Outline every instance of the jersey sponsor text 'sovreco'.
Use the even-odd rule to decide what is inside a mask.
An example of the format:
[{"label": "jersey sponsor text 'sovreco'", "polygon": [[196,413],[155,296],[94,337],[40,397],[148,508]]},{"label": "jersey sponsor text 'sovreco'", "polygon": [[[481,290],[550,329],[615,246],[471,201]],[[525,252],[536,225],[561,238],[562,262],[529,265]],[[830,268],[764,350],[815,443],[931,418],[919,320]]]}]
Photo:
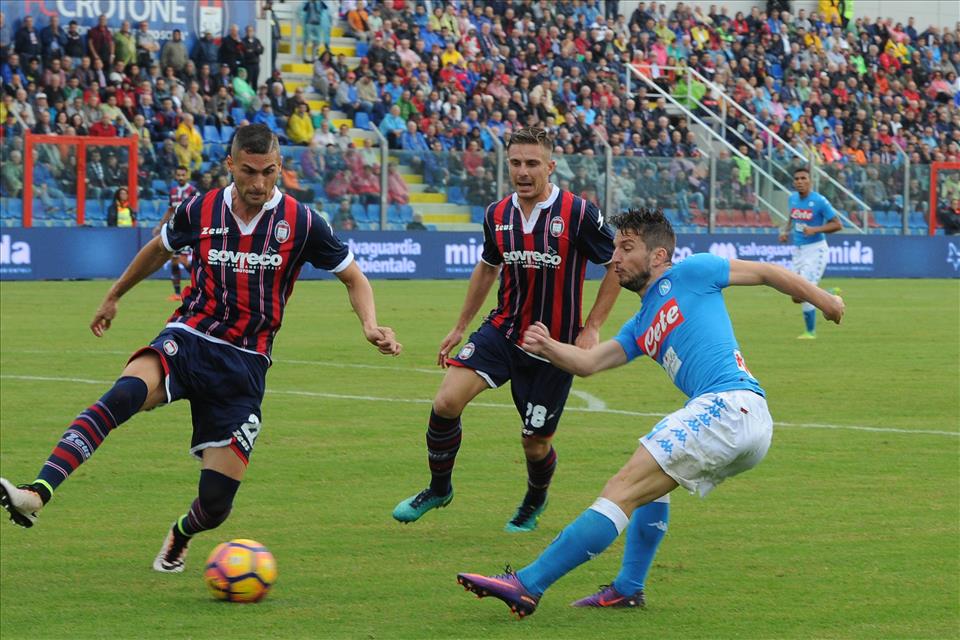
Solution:
[{"label": "jersey sponsor text 'sovreco'", "polygon": [[195,256],[191,269],[191,285],[184,290],[182,304],[170,318],[167,326],[181,328],[205,337],[269,357],[274,337],[281,325],[283,310],[304,262],[309,262],[318,268],[336,272],[345,269],[354,259],[348,247],[339,240],[321,217],[291,197],[276,190],[257,216],[247,224],[241,223],[232,212],[233,185],[224,189],[217,189],[182,203],[160,233],[166,249],[174,251],[191,246]]},{"label": "jersey sponsor text 'sovreco'", "polygon": [[703,394],[735,390],[748,390],[764,395],[759,383],[749,371],[740,352],[721,291],[729,285],[729,260],[714,255],[703,253],[693,255],[669,269],[651,285],[642,298],[640,311],[627,321],[615,338],[624,350],[629,361],[646,354],[662,366],[676,386],[691,399]]},{"label": "jersey sponsor text 'sovreco'", "polygon": [[487,208],[484,220],[484,244],[481,259],[492,266],[502,265],[497,307],[485,320],[516,344],[520,341],[527,326],[539,320],[549,328],[552,337],[566,343],[573,343],[581,328],[582,293],[587,261],[605,265],[611,260],[613,251],[613,233],[594,204],[552,185],[551,194],[545,201],[537,204],[528,220],[524,219],[515,193]]},{"label": "jersey sponsor text 'sovreco'", "polygon": [[798,192],[791,192],[788,199],[788,208],[792,222],[792,240],[795,245],[811,244],[825,240],[825,234],[821,232],[807,237],[803,232],[804,228],[808,226],[821,226],[826,222],[837,217],[837,213],[827,199],[817,192],[811,190],[805,198],[801,198]]}]

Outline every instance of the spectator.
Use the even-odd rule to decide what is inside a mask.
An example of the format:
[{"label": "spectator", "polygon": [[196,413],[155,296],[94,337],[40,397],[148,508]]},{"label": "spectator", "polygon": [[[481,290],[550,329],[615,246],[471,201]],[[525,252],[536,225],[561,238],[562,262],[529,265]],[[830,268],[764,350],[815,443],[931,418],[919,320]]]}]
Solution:
[{"label": "spectator", "polygon": [[339,203],[338,208],[333,217],[331,225],[335,230],[353,230],[356,226],[356,222],[351,211],[351,202],[349,198],[342,198]]},{"label": "spectator", "polygon": [[114,46],[115,61],[122,63],[127,66],[137,63],[137,52],[136,37],[131,28],[131,23],[127,20],[122,20],[120,31],[114,35],[115,48]]},{"label": "spectator", "polygon": [[284,190],[302,203],[307,204],[312,204],[316,198],[315,192],[312,188],[308,188],[301,185],[299,181],[299,176],[296,170],[288,166],[281,168],[281,181]]},{"label": "spectator", "polygon": [[94,148],[90,150],[90,157],[86,164],[86,183],[87,193],[90,198],[96,199],[103,198],[109,191],[106,179],[106,174],[104,165],[101,160],[101,154],[99,148]]},{"label": "spectator", "polygon": [[273,83],[270,87],[270,102],[279,125],[285,129],[286,128],[287,120],[293,112],[293,106],[291,101],[285,93],[283,85],[279,83]]},{"label": "spectator", "polygon": [[233,93],[238,104],[246,111],[251,111],[257,96],[257,94],[247,80],[247,71],[245,67],[240,67],[232,83]]},{"label": "spectator", "polygon": [[87,34],[88,51],[96,69],[96,62],[101,61],[103,68],[109,68],[113,63],[115,51],[115,44],[112,33],[107,25],[107,15],[101,14],[98,19],[98,24],[89,30]]},{"label": "spectator", "polygon": [[172,39],[167,41],[163,46],[160,58],[160,66],[164,69],[172,67],[175,73],[179,74],[183,71],[189,58],[188,52],[185,44],[182,39],[182,35],[180,29],[174,29],[172,33]]},{"label": "spectator", "polygon": [[948,206],[945,202],[937,208],[937,219],[939,223],[944,229],[945,235],[956,235],[960,234],[960,197],[954,197]]},{"label": "spectator", "polygon": [[48,66],[54,59],[58,59],[65,55],[65,49],[67,42],[67,37],[66,33],[60,25],[60,16],[57,12],[50,16],[50,23],[40,32],[40,41],[43,60]]},{"label": "spectator", "polygon": [[407,223],[406,230],[411,231],[417,230],[418,231],[425,231],[429,229],[424,225],[422,215],[419,213],[414,213],[411,221]]},{"label": "spectator", "polygon": [[366,0],[356,0],[354,7],[347,12],[346,18],[349,29],[348,30],[350,35],[362,41],[368,41],[370,36],[368,24],[369,15],[366,9]]},{"label": "spectator", "polygon": [[194,47],[193,55],[191,57],[198,69],[202,69],[205,64],[211,69],[217,68],[219,61],[219,53],[218,46],[214,40],[212,33],[208,30],[205,30],[201,38],[198,39]]},{"label": "spectator", "polygon": [[380,131],[388,140],[390,149],[400,149],[400,137],[406,132],[407,128],[406,122],[400,117],[400,109],[398,105],[393,105],[390,109],[389,113],[384,117],[379,126]]},{"label": "spectator", "polygon": [[286,131],[281,128],[275,115],[270,101],[266,101],[261,104],[261,108],[253,115],[252,123],[257,124],[266,124],[274,134],[280,139],[281,143],[287,143],[287,138]]},{"label": "spectator", "polygon": [[320,182],[323,180],[325,168],[324,155],[324,146],[314,137],[300,155],[300,169],[304,178],[312,182]]},{"label": "spectator", "polygon": [[334,103],[338,109],[344,111],[349,118],[353,118],[356,112],[362,108],[359,100],[358,89],[356,85],[356,75],[352,71],[347,73],[344,81],[340,82],[334,99]]},{"label": "spectator", "polygon": [[139,66],[144,69],[149,68],[152,63],[156,61],[160,47],[155,38],[149,30],[149,23],[146,21],[141,21],[136,36],[137,60]]},{"label": "spectator", "polygon": [[391,162],[388,166],[388,202],[391,204],[406,205],[409,201],[409,188],[403,177],[399,172],[395,164]]},{"label": "spectator", "polygon": [[23,176],[22,155],[20,151],[16,150],[12,150],[9,155],[9,161],[3,163],[0,167],[0,181],[4,196],[17,198],[21,197],[23,188]]},{"label": "spectator", "polygon": [[305,145],[313,139],[314,131],[312,120],[308,111],[308,105],[302,101],[296,105],[296,111],[289,119],[287,126],[287,137],[292,144]]},{"label": "spectator", "polygon": [[106,225],[112,227],[132,227],[136,225],[137,214],[130,205],[129,200],[129,193],[127,187],[119,187],[116,191],[113,199],[108,209],[106,216]]},{"label": "spectator", "polygon": [[252,87],[257,87],[260,73],[260,63],[261,57],[264,52],[264,47],[260,40],[255,36],[255,28],[249,24],[245,30],[245,36],[243,40],[243,66],[246,70],[247,76],[247,80]]},{"label": "spectator", "polygon": [[303,54],[305,62],[312,63],[317,54],[317,47],[323,43],[326,52],[330,52],[331,17],[329,8],[324,0],[306,0],[299,11],[304,27],[304,43]]},{"label": "spectator", "polygon": [[33,23],[33,16],[28,14],[23,19],[20,27],[17,31],[14,37],[14,52],[18,54],[22,60],[29,60],[34,57],[39,58],[43,55],[42,46],[40,36],[36,30]]},{"label": "spectator", "polygon": [[103,111],[99,120],[89,127],[89,136],[111,138],[117,137],[117,129],[113,122],[113,118],[109,112]]},{"label": "spectator", "polygon": [[218,54],[218,59],[220,63],[229,65],[231,75],[236,75],[239,68],[243,66],[244,52],[244,46],[239,34],[239,26],[233,23],[229,28],[228,35],[222,39]]},{"label": "spectator", "polygon": [[176,156],[177,166],[185,168],[192,174],[200,170],[202,166],[202,157],[201,153],[192,148],[189,137],[186,133],[178,133],[176,137],[176,144],[174,148]]}]

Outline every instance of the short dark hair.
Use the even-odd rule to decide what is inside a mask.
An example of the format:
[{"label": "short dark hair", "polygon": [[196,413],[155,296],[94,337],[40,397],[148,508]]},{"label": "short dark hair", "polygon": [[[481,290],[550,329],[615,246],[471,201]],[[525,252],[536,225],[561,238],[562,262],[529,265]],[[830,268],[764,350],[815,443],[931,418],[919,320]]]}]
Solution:
[{"label": "short dark hair", "polygon": [[279,150],[279,140],[266,124],[248,124],[237,129],[231,147],[231,156],[237,156],[241,150],[251,154],[264,155]]},{"label": "short dark hair", "polygon": [[654,208],[643,207],[633,208],[620,214],[615,215],[609,220],[610,224],[618,229],[621,233],[630,232],[640,238],[649,249],[664,248],[668,254],[668,259],[672,260],[676,243],[676,237],[670,221],[666,217],[661,208]]},{"label": "short dark hair", "polygon": [[796,168],[795,168],[793,172],[794,177],[797,173],[804,172],[808,174],[808,176],[810,175],[810,171],[808,167],[806,166],[800,166]]},{"label": "short dark hair", "polygon": [[537,126],[530,126],[521,128],[512,133],[507,145],[507,149],[516,144],[538,145],[551,153],[554,145],[553,137],[548,131],[541,127]]}]

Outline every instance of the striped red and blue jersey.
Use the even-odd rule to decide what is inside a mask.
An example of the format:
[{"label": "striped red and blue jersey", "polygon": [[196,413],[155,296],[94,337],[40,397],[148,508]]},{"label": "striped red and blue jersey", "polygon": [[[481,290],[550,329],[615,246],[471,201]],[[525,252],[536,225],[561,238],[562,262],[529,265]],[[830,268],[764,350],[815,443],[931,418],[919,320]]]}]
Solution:
[{"label": "striped red and blue jersey", "polygon": [[552,185],[551,196],[535,207],[529,219],[525,222],[515,193],[487,208],[484,219],[484,245],[481,260],[493,266],[502,265],[497,307],[485,320],[515,343],[520,343],[524,330],[538,320],[548,327],[553,338],[566,343],[573,343],[581,330],[582,290],[588,261],[603,265],[611,262],[613,251],[613,232],[605,222],[599,209],[590,202]]},{"label": "striped red and blue jersey", "polygon": [[276,189],[259,214],[246,226],[232,214],[233,185],[196,196],[179,206],[170,220],[161,230],[162,241],[170,252],[191,246],[194,256],[191,271],[191,284],[183,292],[181,305],[168,321],[167,326],[186,330],[216,342],[222,342],[269,358],[274,338],[281,325],[283,312],[303,264],[309,262],[316,267],[336,273],[348,267],[353,260],[351,251],[333,232],[323,218],[293,198]]},{"label": "striped red and blue jersey", "polygon": [[198,189],[192,184],[188,182],[182,188],[178,183],[169,189],[169,207],[175,209],[181,204],[187,201],[199,193]]}]

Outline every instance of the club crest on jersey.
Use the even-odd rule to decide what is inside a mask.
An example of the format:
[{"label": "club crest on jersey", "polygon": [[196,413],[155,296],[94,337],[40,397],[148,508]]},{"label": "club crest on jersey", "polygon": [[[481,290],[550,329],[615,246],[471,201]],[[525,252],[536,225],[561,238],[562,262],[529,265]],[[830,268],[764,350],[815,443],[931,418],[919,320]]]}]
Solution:
[{"label": "club crest on jersey", "polygon": [[658,288],[660,295],[665,296],[671,291],[672,285],[669,279],[664,279],[659,283]]},{"label": "club crest on jersey", "polygon": [[565,227],[563,219],[561,216],[556,216],[551,219],[549,227],[550,234],[554,237],[559,237],[563,232]]},{"label": "club crest on jersey", "polygon": [[468,342],[462,347],[457,356],[460,359],[465,360],[470,358],[474,354],[475,350],[475,346],[472,342]]},{"label": "club crest on jersey", "polygon": [[285,220],[281,220],[275,225],[274,235],[279,243],[284,243],[289,239],[291,232],[290,225]]},{"label": "club crest on jersey", "polygon": [[177,343],[173,340],[169,339],[162,342],[162,348],[164,352],[167,356],[175,356],[178,352],[179,348]]}]

